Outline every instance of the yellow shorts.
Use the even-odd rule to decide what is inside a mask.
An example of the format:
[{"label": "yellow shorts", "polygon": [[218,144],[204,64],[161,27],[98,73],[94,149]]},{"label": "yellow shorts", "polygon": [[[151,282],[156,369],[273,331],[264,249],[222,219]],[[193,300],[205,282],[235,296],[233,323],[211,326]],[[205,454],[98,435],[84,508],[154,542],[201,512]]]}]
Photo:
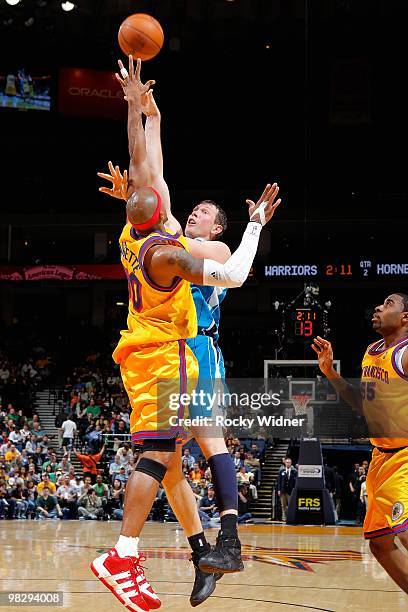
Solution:
[{"label": "yellow shorts", "polygon": [[121,362],[121,373],[123,382],[128,395],[132,410],[130,418],[130,430],[133,443],[148,439],[161,439],[184,438],[187,432],[179,425],[178,420],[188,417],[188,407],[176,399],[183,393],[191,393],[196,387],[198,376],[198,363],[193,353],[184,340],[179,340],[146,346],[137,351],[129,353]]},{"label": "yellow shorts", "polygon": [[369,467],[366,483],[368,499],[368,507],[364,523],[364,538],[369,539],[392,534],[396,534],[402,531],[408,530],[408,447],[394,453],[386,453],[374,448],[372,455],[372,460]]}]

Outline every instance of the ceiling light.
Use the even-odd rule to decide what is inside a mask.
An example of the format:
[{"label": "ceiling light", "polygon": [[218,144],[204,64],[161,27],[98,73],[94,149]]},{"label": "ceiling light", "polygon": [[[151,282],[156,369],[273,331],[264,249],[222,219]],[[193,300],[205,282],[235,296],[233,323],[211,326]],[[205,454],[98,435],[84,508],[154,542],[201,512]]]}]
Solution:
[{"label": "ceiling light", "polygon": [[18,5],[17,4],[21,1],[19,0],[6,0],[7,4],[11,5],[12,6]]},{"label": "ceiling light", "polygon": [[67,1],[61,3],[61,7],[64,11],[68,12],[73,10],[75,8],[75,4],[74,3],[67,0]]}]

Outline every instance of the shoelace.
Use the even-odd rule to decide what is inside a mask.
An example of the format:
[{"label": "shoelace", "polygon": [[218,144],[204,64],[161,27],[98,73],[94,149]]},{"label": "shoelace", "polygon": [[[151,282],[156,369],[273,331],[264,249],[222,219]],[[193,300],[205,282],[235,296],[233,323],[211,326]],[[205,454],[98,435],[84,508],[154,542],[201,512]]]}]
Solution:
[{"label": "shoelace", "polygon": [[[146,579],[144,569],[148,569],[139,563],[146,560],[144,553],[139,553],[139,557],[132,557],[131,559],[132,561],[130,571],[132,577],[134,581],[138,588],[143,584],[147,583],[150,588],[151,586]],[[144,579],[140,582],[137,582],[137,576],[140,576]]]}]

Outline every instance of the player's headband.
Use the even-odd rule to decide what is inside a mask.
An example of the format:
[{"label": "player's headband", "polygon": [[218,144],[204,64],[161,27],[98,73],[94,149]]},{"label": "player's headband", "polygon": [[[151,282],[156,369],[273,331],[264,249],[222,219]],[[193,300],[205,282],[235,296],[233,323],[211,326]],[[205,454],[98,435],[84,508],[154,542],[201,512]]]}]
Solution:
[{"label": "player's headband", "polygon": [[157,204],[155,210],[152,215],[148,220],[143,223],[137,224],[132,224],[136,230],[145,230],[150,228],[158,222],[161,210],[162,201],[159,193],[152,187],[148,187],[156,196],[157,200]]}]

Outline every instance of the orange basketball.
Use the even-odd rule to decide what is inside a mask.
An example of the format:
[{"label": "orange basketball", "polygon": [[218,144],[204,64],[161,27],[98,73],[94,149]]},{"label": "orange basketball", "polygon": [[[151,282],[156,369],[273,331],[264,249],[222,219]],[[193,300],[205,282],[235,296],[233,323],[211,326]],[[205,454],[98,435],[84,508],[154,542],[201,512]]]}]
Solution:
[{"label": "orange basketball", "polygon": [[156,56],[162,48],[164,40],[164,35],[163,30],[159,22],[150,15],[142,13],[138,13],[129,16],[124,20],[119,29],[118,36],[118,40],[120,47],[125,55],[132,54],[135,59],[138,57],[143,60],[148,60]]}]

